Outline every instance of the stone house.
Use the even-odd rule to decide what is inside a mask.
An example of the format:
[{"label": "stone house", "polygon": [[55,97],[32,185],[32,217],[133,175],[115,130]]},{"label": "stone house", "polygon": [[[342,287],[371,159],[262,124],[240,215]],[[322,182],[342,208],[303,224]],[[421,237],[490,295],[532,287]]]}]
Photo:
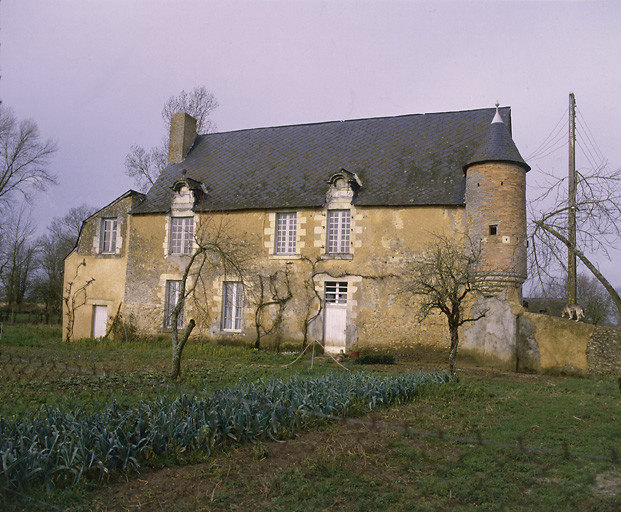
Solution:
[{"label": "stone house", "polygon": [[405,263],[423,252],[435,234],[467,233],[483,242],[485,264],[493,271],[496,296],[489,317],[464,332],[464,351],[489,355],[510,367],[515,349],[515,325],[503,326],[507,311],[519,306],[522,284],[526,277],[526,232],[525,175],[529,169],[511,139],[511,108],[494,108],[253,129],[198,135],[194,118],[184,113],[172,115],[168,164],[148,193],[127,192],[85,221],[75,250],[66,258],[64,331],[71,339],[104,336],[115,318],[132,323],[143,333],[169,333],[172,309],[176,303],[185,266],[197,248],[198,235],[215,232],[241,244],[247,257],[240,272],[227,272],[215,264],[199,276],[193,273],[188,281],[197,284],[192,300],[186,302],[180,326],[195,318],[197,335],[254,341],[259,333],[263,342],[321,340],[331,352],[348,351],[354,346],[423,354],[445,353],[449,338],[443,316],[417,322],[410,299],[399,293]]}]

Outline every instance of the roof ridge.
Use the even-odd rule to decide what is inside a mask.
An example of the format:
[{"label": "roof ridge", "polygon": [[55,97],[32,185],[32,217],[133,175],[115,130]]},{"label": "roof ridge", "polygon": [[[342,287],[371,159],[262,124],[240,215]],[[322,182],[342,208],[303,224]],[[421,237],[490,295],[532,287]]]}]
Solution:
[{"label": "roof ridge", "polygon": [[[402,114],[391,116],[366,117],[340,120],[320,121],[308,123],[290,124],[271,126],[261,126],[250,128],[242,128],[233,130],[218,132],[212,132],[204,134],[199,134],[198,137],[218,135],[264,130],[271,130],[283,128],[305,127],[345,123],[350,123],[366,121],[396,119],[400,119],[408,117],[426,116],[447,115],[473,112],[481,112],[489,110],[495,110],[496,107],[483,107],[485,108],[468,109],[437,112],[428,112],[420,113]],[[499,107],[499,110],[511,110],[510,106]]]}]

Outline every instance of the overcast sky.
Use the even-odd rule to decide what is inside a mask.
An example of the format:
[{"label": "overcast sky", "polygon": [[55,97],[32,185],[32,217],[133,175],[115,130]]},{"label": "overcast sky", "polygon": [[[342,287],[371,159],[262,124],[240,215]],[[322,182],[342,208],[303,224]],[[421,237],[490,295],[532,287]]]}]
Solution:
[{"label": "overcast sky", "polygon": [[[158,144],[165,132],[159,112],[168,97],[204,84],[221,103],[213,117],[220,131],[267,126],[491,107],[497,102],[512,107],[513,135],[518,148],[534,170],[528,174],[528,186],[535,188],[540,168],[561,175],[567,173],[567,116],[569,91],[576,93],[580,134],[591,136],[593,151],[578,149],[577,167],[588,168],[602,156],[612,168],[621,167],[621,100],[621,1],[497,1],[296,0],[271,1],[99,0],[2,0],[0,4],[0,100],[20,118],[34,118],[44,136],[56,139],[59,149],[52,165],[60,184],[37,197],[33,215],[40,228],[72,207],[85,202],[101,208],[133,186],[124,173],[124,159],[132,143],[149,147]],[[597,259],[616,287],[621,287],[621,271],[614,262]],[[553,152],[545,158],[529,159],[552,132],[558,137],[545,145]]]}]

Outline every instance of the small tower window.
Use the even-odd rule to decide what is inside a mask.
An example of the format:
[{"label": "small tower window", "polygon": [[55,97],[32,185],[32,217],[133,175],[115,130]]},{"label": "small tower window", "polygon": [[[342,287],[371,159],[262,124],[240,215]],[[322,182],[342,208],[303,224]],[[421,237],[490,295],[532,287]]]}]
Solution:
[{"label": "small tower window", "polygon": [[489,225],[489,234],[490,236],[494,236],[497,235],[497,231],[498,225],[494,224],[495,225]]}]

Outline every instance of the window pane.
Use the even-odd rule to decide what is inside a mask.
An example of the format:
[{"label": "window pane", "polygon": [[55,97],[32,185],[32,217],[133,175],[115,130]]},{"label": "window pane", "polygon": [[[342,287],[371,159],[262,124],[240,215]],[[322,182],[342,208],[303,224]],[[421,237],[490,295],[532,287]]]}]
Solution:
[{"label": "window pane", "polygon": [[275,254],[294,254],[296,251],[296,231],[297,227],[296,220],[296,213],[279,213],[276,217],[276,239]]},{"label": "window pane", "polygon": [[324,296],[326,304],[347,304],[347,282],[325,282],[325,292]]},{"label": "window pane", "polygon": [[193,217],[171,217],[170,248],[170,254],[191,254],[192,250],[193,234]]},{"label": "window pane", "polygon": [[330,210],[328,213],[327,247],[327,253],[349,253],[350,221],[350,214],[349,210]]},{"label": "window pane", "polygon": [[116,249],[116,241],[117,219],[103,219],[101,225],[100,248],[100,253],[114,253]]},{"label": "window pane", "polygon": [[223,288],[223,304],[222,327],[223,330],[242,330],[243,291],[243,287],[241,282],[225,282]]}]

